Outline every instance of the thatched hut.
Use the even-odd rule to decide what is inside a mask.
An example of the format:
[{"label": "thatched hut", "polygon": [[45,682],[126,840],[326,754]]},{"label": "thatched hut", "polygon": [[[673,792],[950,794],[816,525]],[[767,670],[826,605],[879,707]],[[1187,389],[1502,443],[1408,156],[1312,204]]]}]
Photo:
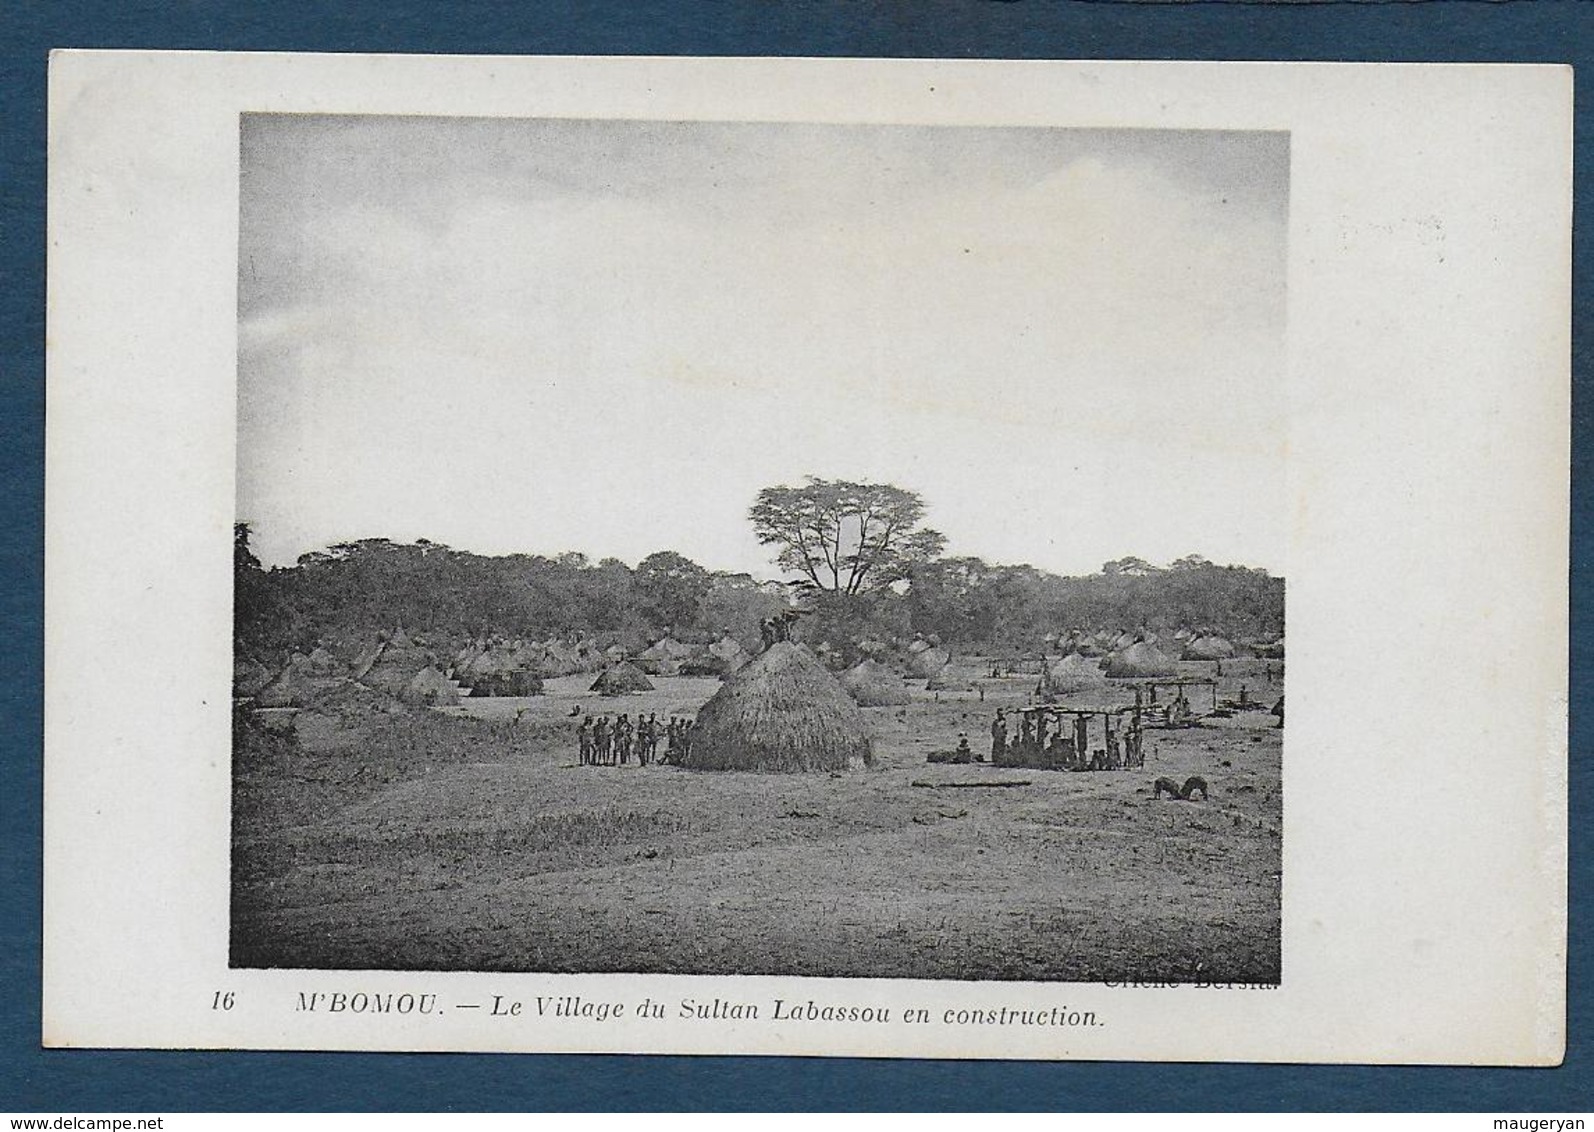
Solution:
[{"label": "thatched hut", "polygon": [[542,678],[536,673],[525,669],[517,669],[497,672],[473,678],[469,695],[474,698],[495,697],[521,697],[542,695],[544,691]]},{"label": "thatched hut", "polygon": [[909,660],[909,668],[913,675],[922,679],[932,679],[950,662],[950,653],[945,649],[938,646],[931,645],[912,654]]},{"label": "thatched hut", "polygon": [[1186,643],[1182,653],[1182,660],[1211,661],[1229,659],[1237,655],[1234,645],[1226,639],[1215,635],[1203,635]]},{"label": "thatched hut", "polygon": [[1101,686],[1105,683],[1105,674],[1099,661],[1074,652],[1052,664],[1043,672],[1037,691],[1042,696],[1059,695]]},{"label": "thatched hut", "polygon": [[603,696],[613,696],[654,690],[654,685],[637,666],[627,661],[622,661],[605,669],[588,689]]},{"label": "thatched hut", "polygon": [[454,685],[435,667],[429,666],[416,673],[398,696],[402,702],[419,706],[451,706],[458,703],[459,697]]},{"label": "thatched hut", "polygon": [[394,697],[399,697],[421,669],[432,666],[435,662],[435,656],[421,645],[413,641],[399,628],[383,643],[379,653],[359,679],[368,686]]},{"label": "thatched hut", "polygon": [[872,764],[871,745],[862,711],[838,682],[808,651],[793,642],[777,642],[729,679],[698,713],[685,765],[697,769],[789,772],[846,769],[853,759]]},{"label": "thatched hut", "polygon": [[513,651],[509,643],[499,638],[494,638],[478,651],[472,659],[458,671],[458,678],[467,683],[512,669],[514,665]]},{"label": "thatched hut", "polygon": [[864,707],[907,705],[912,698],[909,690],[902,680],[889,668],[871,659],[865,659],[839,677],[840,684],[856,703]]},{"label": "thatched hut", "polygon": [[1175,675],[1177,671],[1176,662],[1151,644],[1144,641],[1139,641],[1126,648],[1110,655],[1102,665],[1108,678],[1145,678]]},{"label": "thatched hut", "polygon": [[697,650],[666,634],[636,656],[636,663],[646,675],[672,676],[678,674],[683,663],[691,659]]}]

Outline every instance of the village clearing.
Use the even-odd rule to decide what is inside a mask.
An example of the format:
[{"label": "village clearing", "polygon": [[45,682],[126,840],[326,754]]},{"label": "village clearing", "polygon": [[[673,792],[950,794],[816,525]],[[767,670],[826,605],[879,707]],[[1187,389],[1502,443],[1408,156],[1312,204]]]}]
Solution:
[{"label": "village clearing", "polygon": [[[692,715],[719,687],[717,679],[653,677],[654,691],[608,699],[589,692],[590,673],[546,681],[544,696],[470,699],[448,709],[288,711],[296,741],[257,732],[235,752],[232,964],[239,967],[796,975],[997,980],[1278,982],[1280,970],[1282,732],[1267,712],[1242,712],[1186,730],[1148,730],[1144,769],[1078,773],[925,763],[929,751],[950,749],[965,732],[976,751],[987,751],[993,710],[1029,703],[1035,677],[987,678],[987,660],[959,659],[961,690],[932,693],[917,682],[908,705],[865,708],[876,765],[840,773],[777,774],[577,765],[574,707],[596,714]],[[1152,800],[1155,778],[1205,777],[1209,801]],[[1220,696],[1276,697],[1282,688],[1256,676],[1221,678]],[[1060,701],[1081,706],[1131,702],[1129,687],[1111,684]],[[1008,789],[951,788],[951,783],[1028,782]]]}]

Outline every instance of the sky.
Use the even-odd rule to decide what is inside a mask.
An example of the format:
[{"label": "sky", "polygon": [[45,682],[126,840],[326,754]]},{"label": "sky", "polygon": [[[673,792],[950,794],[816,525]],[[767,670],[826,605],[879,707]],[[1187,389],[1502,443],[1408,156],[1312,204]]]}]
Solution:
[{"label": "sky", "polygon": [[708,568],[776,577],[772,548],[758,545],[746,514],[760,488],[818,477],[890,483],[920,493],[949,553],[1077,575],[1129,554],[1164,563],[1189,553],[1284,573],[1284,394],[1288,135],[1277,133],[917,126],[245,115],[241,131],[238,362],[238,519],[253,523],[255,553],[272,565],[350,538],[426,539],[482,554],[579,552],[635,563],[654,550],[676,550]]}]

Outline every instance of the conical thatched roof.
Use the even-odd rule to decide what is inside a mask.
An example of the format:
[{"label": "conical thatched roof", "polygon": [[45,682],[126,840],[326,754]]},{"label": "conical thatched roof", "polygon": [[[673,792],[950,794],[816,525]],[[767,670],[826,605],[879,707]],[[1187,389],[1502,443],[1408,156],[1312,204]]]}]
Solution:
[{"label": "conical thatched roof", "polygon": [[411,642],[402,630],[397,630],[384,646],[380,654],[360,679],[368,686],[395,697],[400,696],[418,672],[434,663],[434,656],[425,649]]},{"label": "conical thatched roof", "polygon": [[928,646],[924,649],[916,652],[909,659],[909,668],[916,677],[927,679],[934,677],[951,660],[948,650],[935,646]]},{"label": "conical thatched roof", "polygon": [[454,705],[459,701],[457,690],[437,668],[428,666],[417,673],[400,693],[399,698],[406,703],[425,706]]},{"label": "conical thatched roof", "polygon": [[874,660],[866,659],[844,673],[839,678],[840,684],[856,703],[865,707],[902,705],[911,702],[911,694],[904,682],[890,669]]},{"label": "conical thatched roof", "polygon": [[1050,666],[1043,674],[1039,687],[1041,694],[1060,694],[1078,691],[1105,683],[1105,675],[1099,662],[1075,652],[1065,657]]},{"label": "conical thatched roof", "polygon": [[749,662],[749,656],[738,641],[727,633],[708,647],[708,651],[718,664],[723,675],[730,675],[738,671]]},{"label": "conical thatched roof", "polygon": [[666,634],[638,655],[638,660],[679,660],[692,656],[696,650]]},{"label": "conical thatched roof", "polygon": [[862,712],[840,685],[809,652],[793,642],[777,642],[727,681],[697,715],[686,765],[699,769],[777,771],[842,770],[855,758],[867,765],[872,761],[871,746]]},{"label": "conical thatched roof", "polygon": [[459,678],[467,681],[473,677],[486,675],[501,669],[507,660],[507,649],[502,641],[490,641],[475,650],[469,660],[458,669]]},{"label": "conical thatched roof", "polygon": [[552,638],[542,643],[543,661],[539,668],[539,674],[545,677],[557,677],[583,671],[583,663],[578,654],[576,646],[568,644],[556,638]]},{"label": "conical thatched roof", "polygon": [[518,640],[511,643],[509,658],[512,670],[536,671],[545,662],[545,652],[537,642]]},{"label": "conical thatched roof", "polygon": [[604,670],[590,687],[590,691],[605,695],[619,695],[653,690],[654,686],[640,669],[629,662],[621,662]]},{"label": "conical thatched roof", "polygon": [[656,675],[676,675],[680,670],[682,662],[691,659],[698,650],[667,635],[639,653],[635,660],[645,673]]},{"label": "conical thatched roof", "polygon": [[1218,660],[1231,658],[1236,655],[1234,645],[1226,639],[1211,635],[1204,635],[1185,644],[1181,659],[1190,660]]},{"label": "conical thatched roof", "polygon": [[1168,676],[1176,674],[1176,663],[1150,643],[1139,641],[1109,656],[1104,665],[1105,675],[1114,678],[1126,678]]}]

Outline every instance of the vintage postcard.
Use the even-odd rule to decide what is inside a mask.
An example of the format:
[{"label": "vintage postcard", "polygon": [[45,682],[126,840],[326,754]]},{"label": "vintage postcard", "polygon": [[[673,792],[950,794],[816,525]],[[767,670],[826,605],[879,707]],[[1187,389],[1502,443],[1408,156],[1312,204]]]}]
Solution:
[{"label": "vintage postcard", "polygon": [[45,1034],[49,1046],[722,1053],[977,1058],[1554,1064],[1564,1048],[1571,77],[1556,67],[592,58],[454,58],[63,52],[51,63]]}]

